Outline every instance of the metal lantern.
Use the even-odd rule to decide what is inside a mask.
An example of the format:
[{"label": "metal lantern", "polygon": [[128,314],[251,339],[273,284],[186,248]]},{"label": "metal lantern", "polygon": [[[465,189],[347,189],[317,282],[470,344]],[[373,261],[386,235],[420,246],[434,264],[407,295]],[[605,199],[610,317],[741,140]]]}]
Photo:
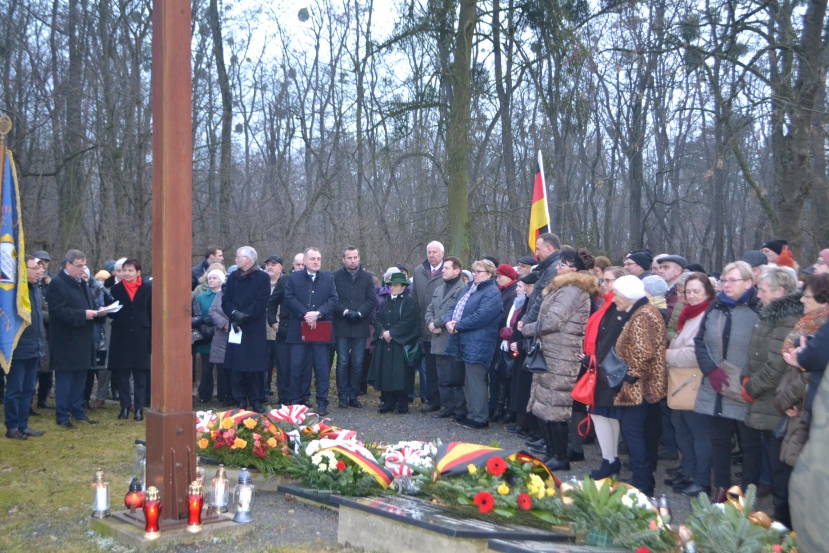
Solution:
[{"label": "metal lantern", "polygon": [[92,502],[93,518],[102,518],[110,516],[110,493],[108,483],[105,479],[103,469],[98,469],[95,474],[92,485]]},{"label": "metal lantern", "polygon": [[191,483],[188,488],[188,494],[187,498],[188,508],[188,518],[187,531],[193,533],[199,533],[202,529],[202,511],[204,504],[204,489],[200,481],[196,480]]},{"label": "metal lantern", "polygon": [[206,472],[201,462],[201,458],[197,456],[196,461],[196,478],[203,486],[205,482],[206,478]]},{"label": "metal lantern", "polygon": [[234,494],[234,502],[236,505],[236,512],[232,521],[239,523],[248,523],[254,521],[251,512],[255,501],[254,490],[254,486],[251,482],[251,476],[246,468],[242,468]]},{"label": "metal lantern", "polygon": [[137,509],[142,507],[145,499],[145,493],[142,489],[141,483],[137,478],[133,478],[129,486],[129,490],[125,496],[124,502],[126,507],[133,513]]},{"label": "metal lantern", "polygon": [[133,478],[137,478],[141,484],[142,490],[146,490],[146,443],[142,440],[136,439],[133,450]]},{"label": "metal lantern", "polygon": [[160,501],[158,488],[151,486],[147,489],[145,500],[142,508],[145,519],[145,539],[155,539],[160,536],[159,523],[160,515],[163,507]]},{"label": "metal lantern", "polygon": [[220,464],[214,477],[211,482],[210,492],[209,507],[212,512],[223,513],[228,511],[229,491],[229,485],[224,465]]}]

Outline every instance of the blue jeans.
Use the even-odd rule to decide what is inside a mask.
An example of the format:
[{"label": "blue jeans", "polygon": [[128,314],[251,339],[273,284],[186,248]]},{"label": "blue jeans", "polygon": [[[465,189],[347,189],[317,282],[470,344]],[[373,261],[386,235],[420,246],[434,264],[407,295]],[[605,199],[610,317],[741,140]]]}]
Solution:
[{"label": "blue jeans", "polygon": [[683,476],[691,480],[698,485],[707,487],[711,486],[711,478],[712,458],[709,417],[705,415],[689,410],[671,410],[671,420],[675,433],[676,442],[683,458],[681,463]]},{"label": "blue jeans", "polygon": [[[357,338],[337,337],[336,342],[337,361],[336,368],[337,391],[340,401],[356,400],[361,380],[366,338]],[[349,364],[352,366],[349,374]]]},{"label": "blue jeans", "polygon": [[308,360],[312,361],[316,377],[316,394],[317,406],[320,411],[327,408],[331,364],[330,353],[330,345],[325,343],[301,344],[290,344],[290,396],[287,404],[294,404],[307,403],[310,399],[310,390],[311,378]]},{"label": "blue jeans", "polygon": [[5,419],[5,424],[8,430],[22,430],[27,429],[30,410],[37,380],[37,373],[39,358],[21,359],[14,358],[11,365],[6,384],[4,403]]},{"label": "blue jeans", "polygon": [[74,370],[72,371],[55,371],[55,380],[56,422],[61,423],[69,421],[70,414],[75,420],[80,420],[84,418],[83,401],[83,396],[87,375],[87,370]]}]

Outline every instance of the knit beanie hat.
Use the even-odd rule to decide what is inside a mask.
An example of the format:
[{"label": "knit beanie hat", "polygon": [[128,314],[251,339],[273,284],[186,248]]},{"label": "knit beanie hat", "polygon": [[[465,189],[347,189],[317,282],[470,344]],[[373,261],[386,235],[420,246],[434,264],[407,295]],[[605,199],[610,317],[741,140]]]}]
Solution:
[{"label": "knit beanie hat", "polygon": [[395,266],[396,267],[389,267],[386,271],[383,276],[382,282],[388,282],[390,275],[397,272],[402,272],[399,268]]},{"label": "knit beanie hat", "polygon": [[787,245],[787,240],[781,240],[771,240],[763,244],[762,248],[767,248],[773,251],[777,254],[780,255],[783,251]]},{"label": "knit beanie hat", "polygon": [[105,270],[99,270],[95,275],[95,279],[101,279],[105,280],[111,277],[111,273]]},{"label": "knit beanie hat", "polygon": [[645,297],[645,290],[643,282],[637,276],[631,275],[626,275],[619,278],[614,282],[613,290],[618,294],[630,300],[635,301]]},{"label": "knit beanie hat", "polygon": [[507,277],[511,280],[516,280],[517,276],[515,269],[511,266],[507,264],[500,264],[497,268],[497,274],[502,275]]},{"label": "knit beanie hat", "polygon": [[779,266],[784,267],[788,267],[794,269],[794,261],[791,252],[787,249],[781,253],[775,263]]},{"label": "knit beanie hat", "polygon": [[208,278],[212,275],[216,275],[223,284],[226,280],[226,278],[225,273],[220,270],[216,269],[214,269],[207,274],[207,278]]},{"label": "knit beanie hat", "polygon": [[525,284],[535,285],[538,281],[540,279],[541,273],[536,271],[533,271],[522,277],[522,278],[519,280]]},{"label": "knit beanie hat", "polygon": [[635,250],[628,253],[626,257],[628,259],[630,259],[647,271],[652,269],[653,256],[652,252],[648,249],[644,249],[642,250]]},{"label": "knit beanie hat", "polygon": [[644,290],[653,297],[664,297],[667,292],[667,284],[664,279],[656,275],[651,275],[646,277],[641,281],[644,287]]}]

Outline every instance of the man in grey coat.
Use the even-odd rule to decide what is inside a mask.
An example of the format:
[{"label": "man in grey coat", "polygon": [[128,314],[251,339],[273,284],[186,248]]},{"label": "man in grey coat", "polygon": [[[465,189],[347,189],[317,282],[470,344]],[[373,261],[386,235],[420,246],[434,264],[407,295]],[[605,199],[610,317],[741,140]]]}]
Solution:
[{"label": "man in grey coat", "polygon": [[465,419],[467,414],[464,392],[464,382],[465,368],[463,362],[444,354],[449,337],[444,326],[444,319],[447,311],[457,300],[465,285],[461,277],[462,263],[457,257],[449,257],[444,260],[442,271],[443,284],[437,287],[425,313],[425,323],[432,336],[431,343],[431,352],[436,361],[437,381],[442,409],[432,414],[432,418],[446,418],[452,416],[459,421]]},{"label": "man in grey coat", "polygon": [[431,301],[435,290],[444,283],[442,271],[444,258],[444,247],[440,242],[434,241],[427,244],[427,260],[422,264],[417,266],[413,272],[412,297],[417,301],[426,371],[426,382],[427,386],[426,399],[428,404],[422,408],[422,412],[427,413],[439,410],[441,406],[438,385],[436,358],[431,349],[432,334],[425,323],[425,312]]}]

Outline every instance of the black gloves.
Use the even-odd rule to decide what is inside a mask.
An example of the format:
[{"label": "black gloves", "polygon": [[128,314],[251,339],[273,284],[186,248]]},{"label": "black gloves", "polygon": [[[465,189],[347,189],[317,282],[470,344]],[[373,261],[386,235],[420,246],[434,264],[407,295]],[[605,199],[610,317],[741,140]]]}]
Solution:
[{"label": "black gloves", "polygon": [[349,311],[349,313],[345,316],[347,320],[351,322],[351,323],[355,323],[359,322],[362,317],[362,315],[357,311]]},{"label": "black gloves", "polygon": [[232,313],[231,318],[232,323],[235,330],[239,332],[241,326],[244,326],[249,318],[249,316],[242,312],[237,310]]}]

